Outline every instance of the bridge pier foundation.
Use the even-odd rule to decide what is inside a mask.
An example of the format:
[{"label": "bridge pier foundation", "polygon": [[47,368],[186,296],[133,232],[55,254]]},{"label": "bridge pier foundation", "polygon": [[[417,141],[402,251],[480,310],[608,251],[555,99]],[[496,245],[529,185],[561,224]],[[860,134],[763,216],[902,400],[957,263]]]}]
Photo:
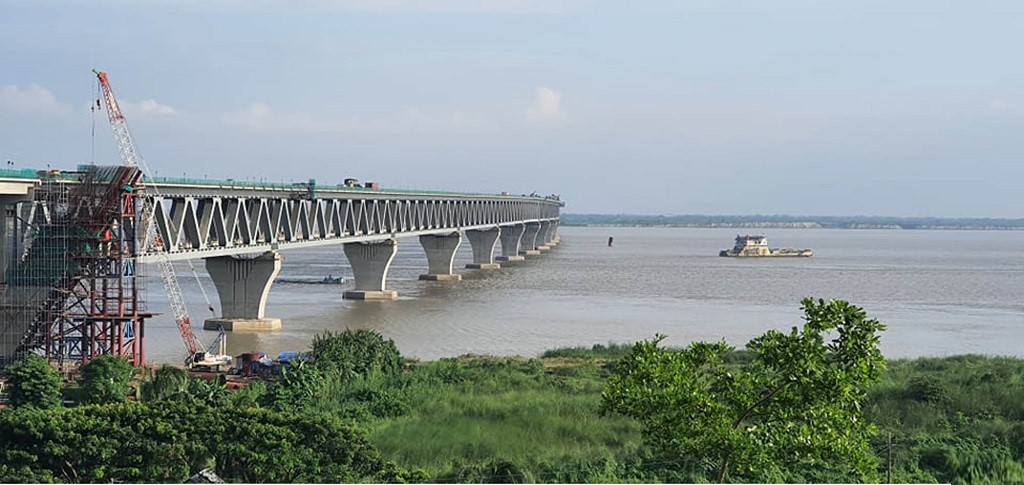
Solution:
[{"label": "bridge pier foundation", "polygon": [[539,255],[540,251],[536,249],[536,241],[541,225],[537,222],[532,222],[530,223],[526,223],[520,246],[519,255],[524,256]]},{"label": "bridge pier foundation", "polygon": [[393,299],[397,298],[397,291],[385,290],[387,273],[398,249],[397,240],[391,239],[383,242],[373,243],[350,243],[344,244],[344,251],[353,269],[355,280],[355,290],[343,292],[343,299],[366,300],[372,300]]},{"label": "bridge pier foundation", "polygon": [[280,270],[282,263],[282,256],[279,252],[271,251],[255,257],[224,256],[205,258],[205,266],[215,284],[220,299],[222,314],[221,318],[211,318],[204,321],[204,329],[216,330],[222,327],[226,330],[234,331],[243,330],[276,330],[281,328],[281,320],[277,318],[265,318],[266,300],[273,282]]},{"label": "bridge pier foundation", "polygon": [[494,259],[498,261],[505,262],[523,261],[525,258],[519,255],[519,249],[525,226],[522,224],[512,224],[514,225],[505,226],[500,231],[500,237],[502,248],[501,255]]},{"label": "bridge pier foundation", "polygon": [[494,228],[483,230],[472,230],[466,231],[466,235],[470,242],[473,254],[473,262],[466,265],[466,269],[480,269],[487,270],[500,268],[500,264],[495,263],[493,253],[501,230],[499,226]]},{"label": "bridge pier foundation", "polygon": [[419,275],[419,280],[438,281],[457,281],[462,279],[461,275],[453,273],[453,263],[456,252],[462,240],[461,233],[457,232],[449,235],[425,235],[419,236],[419,241],[425,252],[428,262],[428,273]]}]

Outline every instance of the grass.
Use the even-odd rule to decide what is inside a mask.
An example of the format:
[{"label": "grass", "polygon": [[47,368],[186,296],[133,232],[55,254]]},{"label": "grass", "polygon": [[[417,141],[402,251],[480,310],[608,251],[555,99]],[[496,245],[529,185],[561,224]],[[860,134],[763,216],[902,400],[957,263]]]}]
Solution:
[{"label": "grass", "polygon": [[879,456],[887,457],[889,450],[888,438],[891,434],[895,476],[904,481],[940,481],[956,483],[990,482],[1018,482],[1024,478],[1024,359],[963,355],[953,357],[890,361],[882,380],[871,392],[865,410],[865,417],[876,424],[880,432],[874,444]]},{"label": "grass", "polygon": [[[621,345],[597,345],[590,348],[565,348],[548,351],[539,359],[474,356],[412,364],[400,380],[389,385],[400,386],[409,411],[399,417],[366,421],[371,439],[385,457],[404,467],[424,470],[435,482],[571,482],[672,481],[689,475],[671,475],[669,460],[652,456],[643,448],[640,428],[634,420],[600,413],[601,391],[616,361],[632,347]],[[890,361],[881,381],[872,389],[863,407],[865,416],[879,431],[872,444],[883,466],[882,474],[891,473],[893,482],[1003,483],[1024,481],[1024,359],[967,355],[953,357]],[[737,351],[728,361],[740,364],[750,360],[750,354]],[[887,461],[891,448],[892,464]]]},{"label": "grass", "polygon": [[519,359],[468,357],[417,365],[412,369],[406,393],[413,407],[408,415],[398,419],[376,421],[371,427],[371,439],[385,455],[402,466],[427,470],[433,476],[451,475],[471,463],[513,463],[533,470],[531,477],[538,480],[536,467],[568,462],[598,463],[603,460],[620,461],[636,453],[640,443],[640,428],[633,420],[617,416],[603,416],[600,411],[600,396],[607,371],[593,359],[577,357],[568,362],[565,358],[543,359]]}]

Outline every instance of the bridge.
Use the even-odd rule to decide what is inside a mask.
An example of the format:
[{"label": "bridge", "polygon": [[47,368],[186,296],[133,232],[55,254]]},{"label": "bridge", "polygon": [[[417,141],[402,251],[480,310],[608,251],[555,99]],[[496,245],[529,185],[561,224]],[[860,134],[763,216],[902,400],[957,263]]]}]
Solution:
[{"label": "bridge", "polygon": [[[130,234],[136,248],[131,264],[201,258],[217,289],[222,315],[205,321],[206,329],[277,329],[281,320],[265,316],[265,305],[270,288],[282,265],[281,250],[340,244],[353,270],[355,288],[340,295],[347,299],[395,299],[398,293],[387,288],[387,273],[402,239],[416,238],[428,258],[421,280],[458,280],[462,277],[453,270],[454,256],[463,239],[469,239],[473,258],[467,269],[488,270],[541,254],[557,244],[560,210],[565,204],[555,196],[464,193],[381,188],[374,186],[316,184],[314,180],[297,183],[272,183],[225,180],[154,178],[144,180],[134,195],[139,207],[137,234]],[[35,196],[41,183],[77,185],[89,166],[72,172],[21,170],[0,170],[0,213],[4,218],[0,228],[0,276],[26,256],[32,241],[32,227],[48,224],[57,206],[65,203]],[[500,240],[501,248],[496,257],[495,251]],[[147,220],[154,226],[147,232]]]}]

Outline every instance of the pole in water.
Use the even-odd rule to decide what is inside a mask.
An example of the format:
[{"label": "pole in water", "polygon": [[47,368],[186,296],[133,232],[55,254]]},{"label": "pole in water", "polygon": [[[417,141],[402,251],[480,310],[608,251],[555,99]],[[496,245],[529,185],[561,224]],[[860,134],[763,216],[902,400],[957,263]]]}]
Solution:
[{"label": "pole in water", "polygon": [[609,237],[608,240],[608,247],[612,247],[613,243],[613,237]]}]

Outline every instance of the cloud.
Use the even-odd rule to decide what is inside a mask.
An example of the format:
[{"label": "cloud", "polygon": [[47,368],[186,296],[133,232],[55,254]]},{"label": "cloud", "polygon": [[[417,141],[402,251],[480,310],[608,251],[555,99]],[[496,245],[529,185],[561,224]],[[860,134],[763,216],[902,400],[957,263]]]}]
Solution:
[{"label": "cloud", "polygon": [[155,116],[174,116],[179,114],[178,110],[168,105],[160,103],[152,99],[135,103],[124,101],[120,103],[125,110],[130,115]]},{"label": "cloud", "polygon": [[1009,108],[1009,104],[1006,100],[1002,99],[994,99],[990,101],[989,106],[992,111],[1005,111]]},{"label": "cloud", "polygon": [[445,108],[421,109],[414,105],[398,111],[370,116],[354,117],[336,113],[312,113],[304,111],[279,111],[264,102],[255,102],[244,109],[225,113],[220,116],[222,123],[229,127],[274,135],[411,135],[451,135],[462,136],[469,135],[506,134],[522,131],[548,130],[553,126],[545,122],[564,118],[565,114],[561,104],[562,95],[549,87],[539,87],[525,114],[521,101],[494,101],[486,103],[456,105]]},{"label": "cloud", "polygon": [[256,102],[246,109],[239,111],[226,113],[220,117],[227,126],[265,132],[288,133],[301,133],[316,134],[345,132],[350,125],[346,122],[339,120],[319,119],[307,113],[302,112],[284,113],[275,112],[270,106],[262,102]]},{"label": "cloud", "polygon": [[550,120],[560,118],[564,116],[561,106],[561,94],[548,87],[537,87],[535,100],[527,110],[527,115],[530,120]]},{"label": "cloud", "polygon": [[[289,11],[402,13],[415,12],[457,14],[499,14],[504,13],[523,14],[561,14],[589,6],[592,0],[224,0],[213,7],[226,10]],[[187,0],[179,3],[205,9],[210,8],[209,2],[202,0]],[[115,4],[132,3],[122,0],[110,0]]]},{"label": "cloud", "polygon": [[263,102],[256,102],[245,109],[223,114],[220,119],[226,126],[269,134],[336,135],[458,134],[500,132],[502,115],[493,111],[481,110],[423,111],[415,107],[410,107],[399,112],[376,117],[355,119],[349,117],[316,115],[301,111],[289,112],[279,112]]},{"label": "cloud", "polygon": [[14,85],[5,85],[0,88],[0,112],[10,112],[22,114],[51,115],[64,116],[72,113],[72,106],[60,103],[50,91],[38,85],[33,84],[24,89]]}]

